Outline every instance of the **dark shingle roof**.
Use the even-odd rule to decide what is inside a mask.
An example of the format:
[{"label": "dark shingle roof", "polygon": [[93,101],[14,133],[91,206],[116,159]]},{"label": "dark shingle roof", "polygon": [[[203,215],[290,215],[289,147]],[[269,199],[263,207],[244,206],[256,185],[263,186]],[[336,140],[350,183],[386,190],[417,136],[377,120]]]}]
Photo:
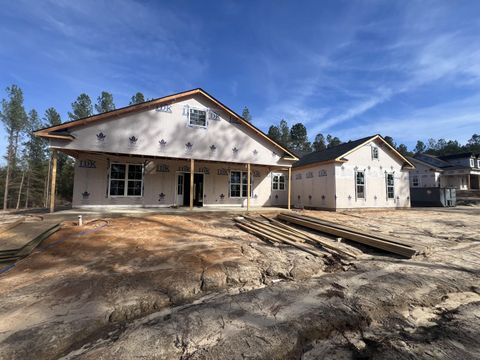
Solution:
[{"label": "dark shingle roof", "polygon": [[467,152],[463,153],[455,154],[439,156],[439,158],[444,160],[461,158],[465,158],[476,157],[476,154],[471,152]]},{"label": "dark shingle roof", "polygon": [[324,150],[313,152],[304,156],[298,161],[292,167],[297,167],[319,162],[323,162],[333,160],[341,156],[360,145],[372,138],[376,136],[376,135],[371,136],[352,141],[347,142],[334,147],[328,148]]}]

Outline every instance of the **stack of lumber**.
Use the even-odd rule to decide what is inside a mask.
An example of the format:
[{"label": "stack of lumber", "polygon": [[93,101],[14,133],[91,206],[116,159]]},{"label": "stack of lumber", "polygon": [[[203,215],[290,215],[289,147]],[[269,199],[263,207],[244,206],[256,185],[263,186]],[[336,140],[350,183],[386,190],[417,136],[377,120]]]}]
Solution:
[{"label": "stack of lumber", "polygon": [[292,212],[288,213],[282,213],[278,215],[279,219],[288,223],[302,226],[306,228],[342,238],[396,254],[410,259],[413,256],[419,251],[419,247],[415,246],[411,243],[391,237],[387,235],[381,235],[377,233],[371,233],[366,231],[362,231],[349,227],[344,226],[336,223],[323,220],[310,216],[297,214]]},{"label": "stack of lumber", "polygon": [[29,255],[41,242],[59,229],[61,224],[60,223],[36,222],[23,222],[5,231],[0,234],[0,263],[9,263],[14,262]]},{"label": "stack of lumber", "polygon": [[315,256],[325,256],[333,254],[343,258],[351,257],[356,258],[356,254],[352,252],[335,245],[332,241],[323,240],[309,234],[300,230],[287,225],[274,219],[268,218],[262,215],[264,221],[248,216],[234,218],[236,225],[241,229],[264,240],[275,245],[282,244],[290,245]]}]

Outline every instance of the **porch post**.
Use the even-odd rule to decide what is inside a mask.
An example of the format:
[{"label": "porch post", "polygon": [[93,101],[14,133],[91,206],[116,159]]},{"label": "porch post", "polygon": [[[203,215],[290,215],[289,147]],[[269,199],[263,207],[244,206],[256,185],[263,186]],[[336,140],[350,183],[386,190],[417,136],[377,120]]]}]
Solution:
[{"label": "porch post", "polygon": [[291,167],[289,167],[288,170],[288,194],[287,207],[289,211],[291,208]]},{"label": "porch post", "polygon": [[467,190],[470,190],[471,188],[471,183],[470,174],[467,174]]},{"label": "porch post", "polygon": [[194,186],[194,160],[192,157],[190,167],[190,202],[189,206],[190,210],[193,210],[193,204]]},{"label": "porch post", "polygon": [[251,167],[250,163],[247,163],[247,213],[250,209],[250,203],[251,185],[251,178],[250,180]]},{"label": "porch post", "polygon": [[52,172],[50,180],[50,201],[49,208],[50,214],[54,212],[55,205],[56,185],[57,160],[57,151],[53,149],[52,156]]}]

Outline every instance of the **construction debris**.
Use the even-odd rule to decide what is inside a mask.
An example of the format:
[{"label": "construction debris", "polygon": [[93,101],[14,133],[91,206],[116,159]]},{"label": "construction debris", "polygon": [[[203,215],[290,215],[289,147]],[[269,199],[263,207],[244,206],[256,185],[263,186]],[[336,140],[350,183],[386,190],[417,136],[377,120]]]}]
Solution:
[{"label": "construction debris", "polygon": [[16,261],[29,255],[41,242],[59,229],[61,225],[60,223],[20,223],[14,228],[9,229],[9,231],[4,233],[0,239],[0,263],[11,263]]},{"label": "construction debris", "polygon": [[275,245],[282,243],[293,246],[315,256],[325,256],[334,254],[340,257],[351,257],[356,258],[356,254],[347,250],[342,249],[332,244],[326,242],[299,230],[282,223],[276,220],[261,216],[268,221],[266,222],[248,216],[234,218],[236,225],[243,230],[263,239]]},{"label": "construction debris", "polygon": [[300,225],[306,228],[322,232],[334,236],[366,245],[409,258],[410,258],[419,252],[420,248],[408,242],[399,240],[386,235],[373,234],[365,231],[361,231],[331,222],[324,221],[314,217],[292,213],[282,213],[278,215],[279,219],[292,224]]}]

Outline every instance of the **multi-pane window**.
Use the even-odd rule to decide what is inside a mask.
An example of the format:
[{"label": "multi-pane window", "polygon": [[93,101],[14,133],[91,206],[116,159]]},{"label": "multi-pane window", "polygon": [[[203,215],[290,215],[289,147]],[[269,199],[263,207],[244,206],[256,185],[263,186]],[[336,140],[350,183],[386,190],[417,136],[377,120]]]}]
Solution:
[{"label": "multi-pane window", "polygon": [[412,186],[414,187],[418,187],[419,185],[419,179],[417,175],[413,175],[412,180]]},{"label": "multi-pane window", "polygon": [[373,146],[371,149],[372,153],[372,159],[378,159],[379,157],[379,151],[377,147]]},{"label": "multi-pane window", "polygon": [[394,199],[394,176],[391,172],[390,174],[386,174],[386,188],[387,198],[390,199]]},{"label": "multi-pane window", "polygon": [[364,171],[358,171],[355,173],[356,191],[356,198],[359,199],[364,199],[365,197],[365,175]]},{"label": "multi-pane window", "polygon": [[139,164],[121,164],[113,163],[110,168],[110,188],[109,192],[110,196],[142,196],[143,178],[143,165]]},{"label": "multi-pane window", "polygon": [[189,124],[195,126],[199,126],[206,127],[206,111],[194,109],[190,109],[189,114]]},{"label": "multi-pane window", "polygon": [[183,195],[183,189],[184,175],[179,175],[178,177],[177,190],[177,194],[179,195]]},{"label": "multi-pane window", "polygon": [[272,190],[285,190],[285,176],[282,174],[273,174],[272,183]]},{"label": "multi-pane window", "polygon": [[[248,173],[240,171],[230,171],[230,197],[247,197],[248,189]],[[253,187],[251,182],[251,196]]]}]

